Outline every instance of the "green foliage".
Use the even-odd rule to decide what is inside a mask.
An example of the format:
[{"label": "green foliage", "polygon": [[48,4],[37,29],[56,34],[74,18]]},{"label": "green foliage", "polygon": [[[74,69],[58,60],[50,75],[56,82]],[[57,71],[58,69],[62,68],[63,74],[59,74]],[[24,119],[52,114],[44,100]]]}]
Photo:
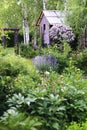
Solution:
[{"label": "green foliage", "polygon": [[29,106],[30,108],[31,103],[35,102],[36,98],[31,98],[31,96],[26,94],[24,97],[23,94],[19,93],[20,94],[15,94],[10,98],[9,98],[7,102],[8,104],[11,109],[7,110],[9,111],[12,110],[13,107],[16,111],[16,109],[20,111],[21,112],[27,112],[28,108]]},{"label": "green foliage", "polygon": [[32,44],[27,45],[21,44],[20,47],[20,55],[27,58],[31,58],[36,56],[37,55],[38,55],[39,50],[34,50],[34,48]]},{"label": "green foliage", "polygon": [[81,124],[79,124],[75,122],[71,123],[71,125],[66,129],[69,130],[87,130],[87,121],[85,122],[84,122]]},{"label": "green foliage", "polygon": [[[11,108],[6,112],[4,114],[2,118],[3,120],[5,117],[5,120],[7,115],[8,117],[8,115],[17,110],[21,111],[22,113],[26,111],[25,110],[30,113],[28,114],[33,117],[35,117],[39,116],[40,119],[42,119],[42,128],[46,129],[59,130],[60,126],[61,124],[62,126],[62,121],[64,116],[63,114],[65,110],[65,107],[60,105],[63,105],[61,104],[61,100],[58,100],[58,95],[54,96],[56,95],[51,94],[47,96],[43,96],[43,97],[39,95],[33,97],[37,97],[36,99],[30,98],[29,95],[26,97],[25,97],[22,95],[21,94],[17,95],[16,94],[12,97],[13,98],[8,100],[9,104],[9,105]],[[12,113],[12,114],[13,115],[15,113]],[[26,106],[28,107],[25,107]]]},{"label": "green foliage", "polygon": [[54,70],[55,72],[56,68],[57,67],[54,68],[49,65],[50,64],[44,64],[46,65],[42,64],[37,64],[37,67],[41,73],[44,73],[45,71],[49,71],[49,72]]},{"label": "green foliage", "polygon": [[0,55],[3,49],[2,45],[0,45]]},{"label": "green foliage", "polygon": [[[54,49],[52,49],[51,53],[55,55],[56,55],[56,56],[58,59],[59,65],[58,66],[58,70],[56,70],[60,73],[62,73],[65,67],[68,67],[68,59],[70,50],[70,46],[66,45],[66,42],[62,47],[62,49],[57,47],[56,49],[54,45]],[[68,52],[67,50],[68,48]]]},{"label": "green foliage", "polygon": [[71,86],[71,87],[67,89],[66,94],[65,96],[64,96],[66,100],[65,99],[64,103],[66,107],[66,113],[68,117],[69,122],[74,121],[80,122],[85,121],[85,120],[87,116],[87,99],[85,99],[85,95],[83,91],[77,89],[73,86]]},{"label": "green foliage", "polygon": [[[59,63],[57,67],[54,69],[52,69],[58,72],[58,73],[62,73],[64,69],[64,68],[68,66],[67,62],[68,64],[68,61],[69,53],[71,49],[70,50],[70,46],[66,45],[68,46],[66,48],[64,43],[64,47],[62,46],[58,47],[56,44],[47,48],[41,48],[41,51],[38,53],[41,55],[46,54],[44,55],[48,54],[46,55],[51,55],[57,58],[58,59],[58,63]],[[69,49],[68,51],[67,53],[67,49]],[[50,70],[49,68],[48,72]],[[45,68],[45,70],[46,70],[46,69]]]},{"label": "green foliage", "polygon": [[[21,44],[20,49],[20,53],[23,57],[30,58],[34,57],[39,54],[41,55],[45,54],[52,55],[58,58],[59,65],[56,71],[50,70],[45,72],[41,73],[37,72],[32,63],[29,59],[25,59],[20,56],[16,56],[0,47],[0,117],[4,113],[3,117],[0,118],[0,130],[42,130],[66,130],[64,129],[71,130],[87,130],[87,122],[81,123],[86,120],[87,116],[87,81],[82,72],[83,70],[86,75],[87,73],[87,50],[84,50],[76,55],[77,54],[73,54],[73,56],[70,60],[70,55],[71,51],[70,47],[66,44],[63,46],[53,46],[46,48],[41,48],[37,50],[34,50],[32,45],[26,46]],[[1,27],[5,27],[7,22],[8,27],[14,27],[16,26],[22,28],[22,22],[21,24],[22,18],[21,7],[16,0],[2,0],[0,3],[0,15],[1,19],[0,23]],[[86,24],[87,18],[86,14],[87,10],[86,6],[87,2],[86,0],[69,0],[67,4],[67,8],[71,11],[71,15],[69,19],[69,23],[72,27],[76,35],[82,34],[81,33],[85,24]],[[35,5],[35,1],[29,0],[24,0],[21,2],[26,2],[27,5],[29,5],[27,9],[30,27],[30,31],[34,33],[34,18],[35,14],[34,9]],[[63,0],[59,1],[60,0],[51,1],[53,0],[48,0],[47,5],[47,9],[64,9],[64,4]],[[36,9],[37,7],[36,18],[37,18],[42,8],[42,1],[36,0]],[[70,123],[75,121],[79,123],[72,123],[70,126]],[[13,11],[13,6],[15,8]],[[69,126],[68,128],[65,126]]]},{"label": "green foliage", "polygon": [[[38,1],[40,0],[34,0],[32,3],[32,0],[20,0],[22,1],[18,0],[8,0],[10,1],[6,0],[5,1],[3,0],[1,1],[0,2],[0,17],[1,19],[0,23],[0,27],[10,27],[14,28],[16,27],[20,28],[21,33],[22,31],[22,25],[23,27],[22,21],[24,16],[23,15],[23,5],[24,3],[27,7],[27,13],[29,20],[28,18],[28,22],[30,25],[30,32],[34,32],[35,31],[34,29],[34,25],[36,21],[35,16],[36,18],[40,16],[39,15],[42,9],[42,0]],[[37,11],[35,13],[35,6],[36,8]]]},{"label": "green foliage", "polygon": [[65,43],[64,42],[63,48],[64,46],[63,52],[64,50],[64,55],[68,56],[71,51],[71,48],[69,44]]},{"label": "green foliage", "polygon": [[37,117],[28,116],[24,113],[19,113],[14,111],[10,111],[10,113],[8,110],[8,115],[4,115],[7,116],[1,119],[3,120],[0,120],[0,130],[17,130],[21,129],[22,130],[38,130],[41,125],[42,125],[41,120]]},{"label": "green foliage", "polygon": [[84,71],[85,74],[87,74],[87,49],[85,49],[83,50],[76,55],[73,56],[74,62],[75,60],[75,65],[83,71]]},{"label": "green foliage", "polygon": [[69,67],[65,69],[65,70],[62,76],[62,79],[65,86],[74,86],[79,90],[85,91],[85,95],[87,91],[86,87],[87,81],[83,76],[83,74],[81,70],[72,65],[73,63],[71,59],[69,62]]},{"label": "green foliage", "polygon": [[87,9],[87,1],[85,0],[68,0],[67,5],[68,10],[72,11],[71,12],[71,14],[69,16],[67,21],[71,27],[72,27],[74,32],[79,39],[80,37],[82,32],[84,28],[84,27],[87,23],[86,20],[87,22],[87,13],[86,15]]},{"label": "green foliage", "polygon": [[[49,10],[56,10],[57,9],[57,5],[60,5],[58,4],[63,5],[61,4],[59,3],[63,3],[58,0],[53,1],[51,0],[47,0],[47,5],[46,3],[47,6],[45,7]],[[61,8],[60,7],[60,9],[61,9]]]},{"label": "green foliage", "polygon": [[0,109],[1,109],[0,114],[1,115],[6,108],[7,110],[7,107],[6,102],[9,97],[15,92],[23,91],[22,90],[22,88],[25,87],[27,91],[28,90],[31,89],[28,87],[33,87],[37,86],[37,85],[40,81],[39,74],[38,74],[33,66],[31,61],[29,60],[24,59],[19,56],[17,56],[8,54],[5,56],[0,56],[0,104],[1,102]]},{"label": "green foliage", "polygon": [[42,74],[41,81],[42,81],[39,85],[38,83],[38,87],[30,91],[26,94],[17,94],[13,95],[13,97],[8,100],[9,107],[10,109],[15,108],[15,110],[17,110],[21,112],[26,112],[31,116],[38,116],[43,120],[42,127],[45,130],[65,130],[67,125],[71,122],[74,121],[81,122],[86,120],[87,116],[87,99],[86,94],[87,96],[87,88],[86,90],[87,83],[85,79],[84,81],[82,74],[80,70],[71,65],[71,61],[68,69],[67,67],[62,75],[59,75],[55,72],[48,72],[50,73],[45,72],[43,76]]},{"label": "green foliage", "polygon": [[65,117],[66,119],[65,115],[66,117],[65,110],[65,105],[64,107],[61,103],[61,98],[60,100],[59,95],[49,94],[43,97],[39,97],[36,101],[34,105],[33,103],[33,107],[31,104],[32,109],[31,107],[32,111],[31,114],[34,115],[38,115],[44,119],[45,120],[44,125],[45,126],[47,130],[49,129],[52,130],[56,130],[54,129],[59,130],[61,127],[63,122],[64,126],[62,127],[65,127]]},{"label": "green foliage", "polygon": [[34,50],[33,46],[31,44],[27,46],[22,44],[21,43],[20,50],[20,55],[24,57],[31,58],[37,56],[38,55],[42,56],[40,55],[44,56],[42,55],[49,55],[53,57],[56,57],[58,60],[58,64],[59,62],[58,66],[52,67],[54,68],[50,67],[50,65],[49,64],[43,65],[45,64],[41,64],[39,65],[38,63],[38,68],[39,66],[40,70],[45,71],[53,71],[51,70],[56,71],[58,71],[56,72],[62,73],[64,68],[68,66],[67,62],[68,60],[69,54],[71,50],[70,46],[65,43],[64,46],[62,46],[61,50],[58,46],[54,45],[47,48],[39,48],[36,50]]},{"label": "green foliage", "polygon": [[[66,62],[68,67],[64,67],[63,72],[60,74],[55,71],[51,70],[50,72],[46,71],[42,73],[37,72],[33,66],[31,61],[28,59],[21,58],[20,56],[10,55],[11,54],[4,55],[0,55],[0,62],[1,60],[0,69],[0,88],[1,86],[0,93],[0,114],[2,115],[4,111],[4,114],[2,118],[1,116],[0,125],[1,130],[7,129],[11,129],[14,130],[20,128],[24,130],[30,128],[32,128],[28,125],[31,124],[31,121],[35,124],[31,126],[35,128],[33,129],[40,130],[38,129],[47,130],[65,130],[70,123],[74,121],[81,123],[86,120],[87,116],[87,80],[85,79],[83,74],[81,70],[74,66],[75,62],[76,64],[75,58],[73,62],[73,58],[68,58],[69,56],[68,52],[66,51],[68,47],[65,44],[64,49],[64,50],[61,54],[56,47],[50,48],[52,47],[42,49],[42,53],[49,54],[54,54],[55,56],[60,58],[62,64],[62,61],[64,57],[65,59],[64,64],[66,60]],[[23,119],[20,115],[19,117],[20,113],[27,113]],[[82,54],[86,55],[85,50],[83,54],[83,52],[79,55],[81,59]],[[34,121],[39,122],[40,122],[37,127],[34,122]],[[15,121],[18,120],[14,123],[13,119],[13,115]],[[19,125],[24,122],[25,125]],[[27,124],[26,120],[28,120],[29,124]],[[13,125],[10,126],[11,122]]]}]

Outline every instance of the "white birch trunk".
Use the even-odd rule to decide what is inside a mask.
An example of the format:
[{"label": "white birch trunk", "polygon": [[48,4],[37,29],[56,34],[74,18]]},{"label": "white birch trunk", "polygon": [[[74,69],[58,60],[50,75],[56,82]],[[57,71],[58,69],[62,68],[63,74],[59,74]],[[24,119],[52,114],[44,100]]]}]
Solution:
[{"label": "white birch trunk", "polygon": [[46,10],[46,4],[47,0],[43,0],[43,10]]},{"label": "white birch trunk", "polygon": [[24,40],[24,44],[27,44],[25,45],[29,44],[29,29],[28,20],[27,13],[27,9],[26,5],[24,5],[22,6],[23,10],[23,32]]},{"label": "white birch trunk", "polygon": [[36,4],[37,4],[36,0],[33,2],[35,2],[34,11],[34,17],[35,15],[34,22],[34,47],[36,47]]},{"label": "white birch trunk", "polygon": [[25,45],[25,30],[24,23],[24,19],[23,22],[23,33],[24,43]]}]

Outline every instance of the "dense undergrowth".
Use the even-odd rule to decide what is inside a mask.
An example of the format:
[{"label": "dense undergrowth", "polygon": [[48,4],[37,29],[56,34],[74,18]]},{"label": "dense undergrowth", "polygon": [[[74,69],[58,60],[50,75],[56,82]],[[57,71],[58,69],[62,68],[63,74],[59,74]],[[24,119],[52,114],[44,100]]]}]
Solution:
[{"label": "dense undergrowth", "polygon": [[56,56],[57,57],[59,61],[59,65],[57,69],[57,71],[53,71],[52,68],[48,72],[47,70],[43,71],[43,68],[40,72],[36,70],[36,69],[33,65],[31,60],[29,58],[27,59],[21,57],[14,54],[10,54],[8,51],[4,50],[1,47],[0,54],[0,130],[19,130],[17,129],[26,130],[74,130],[86,130],[87,128],[87,121],[86,123],[87,115],[87,86],[86,73],[87,75],[85,63],[86,65],[86,56],[87,50],[85,50],[77,54],[65,51],[61,52],[57,51],[55,46],[51,48],[47,48],[42,49],[40,53],[43,54],[52,54]]}]

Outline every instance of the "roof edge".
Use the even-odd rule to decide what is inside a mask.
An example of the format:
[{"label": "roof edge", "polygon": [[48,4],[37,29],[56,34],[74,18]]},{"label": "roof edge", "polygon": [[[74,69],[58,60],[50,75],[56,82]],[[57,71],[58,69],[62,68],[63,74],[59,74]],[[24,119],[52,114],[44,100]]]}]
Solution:
[{"label": "roof edge", "polygon": [[43,11],[44,10],[42,10],[38,19],[36,23],[36,26],[39,26],[44,14]]}]

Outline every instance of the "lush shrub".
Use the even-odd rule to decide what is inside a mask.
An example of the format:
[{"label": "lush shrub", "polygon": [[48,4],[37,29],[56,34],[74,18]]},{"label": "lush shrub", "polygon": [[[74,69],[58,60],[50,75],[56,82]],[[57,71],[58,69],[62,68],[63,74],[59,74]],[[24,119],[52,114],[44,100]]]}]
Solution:
[{"label": "lush shrub", "polygon": [[[56,45],[52,45],[54,46],[50,46],[49,48],[42,48],[40,53],[42,54],[40,55],[52,55],[50,56],[55,57],[58,61],[58,67],[57,65],[56,69],[52,69],[55,70],[60,73],[62,73],[64,69],[64,68],[68,66],[68,62],[69,52],[70,48],[66,54],[66,50],[65,52],[66,48],[63,52],[63,48],[61,53]],[[65,44],[64,43],[64,45],[65,45]],[[45,70],[46,70],[46,69],[45,68]]]},{"label": "lush shrub", "polygon": [[39,74],[38,74],[33,66],[31,61],[29,60],[24,59],[19,56],[11,55],[7,55],[2,57],[0,57],[0,104],[1,102],[0,109],[0,115],[2,114],[5,109],[7,109],[7,107],[5,103],[10,96],[15,92],[21,91],[25,86],[26,90],[28,87],[28,90],[33,87],[34,88],[40,81]]},{"label": "lush shrub", "polygon": [[[52,57],[56,57],[56,58],[58,61],[58,66],[56,67],[57,66],[53,67],[51,65],[51,68],[49,64],[45,65],[39,65],[37,62],[38,65],[36,66],[40,66],[38,67],[42,69],[40,70],[46,71],[55,70],[60,73],[62,73],[64,69],[64,68],[68,66],[67,62],[68,60],[70,50],[71,50],[69,45],[68,44],[64,44],[64,47],[62,49],[60,49],[55,45],[51,46],[47,48],[42,48],[35,50],[32,48],[33,49],[28,49],[30,48],[24,45],[21,45],[20,54],[23,56],[28,58],[32,57],[30,58],[35,57],[36,59],[38,54],[38,58],[40,56],[46,55],[50,55]],[[34,52],[34,56],[33,53],[32,52]],[[28,54],[29,51],[29,56]],[[23,55],[22,54],[23,51]],[[61,50],[61,53],[60,51]]]},{"label": "lush shrub", "polygon": [[[22,112],[22,113],[26,111],[29,115],[33,117],[37,117],[38,116],[41,120],[42,118],[42,127],[46,130],[52,129],[53,130],[58,130],[62,125],[63,122],[64,124],[65,125],[65,119],[64,122],[63,120],[66,115],[64,114],[65,112],[65,107],[63,106],[62,105],[60,100],[58,100],[58,95],[49,94],[48,96],[46,95],[43,96],[39,95],[41,93],[38,93],[38,95],[34,93],[34,95],[29,95],[26,97],[25,97],[22,95],[21,94],[17,95],[16,94],[12,97],[13,98],[8,100],[9,104],[9,107],[10,105],[11,109],[9,109],[6,113],[5,112],[3,118],[9,111],[13,111],[13,109],[14,107],[14,110],[18,110]],[[33,96],[34,98],[31,97]],[[64,129],[65,127],[64,125]]]},{"label": "lush shrub", "polygon": [[44,130],[57,130],[62,129],[60,130],[65,130],[67,124],[68,124],[72,121],[84,121],[86,119],[87,115],[87,100],[84,99],[84,96],[83,91],[78,91],[75,87],[71,87],[69,88],[59,89],[59,94],[57,89],[57,94],[52,93],[44,92],[46,90],[43,90],[39,92],[34,93],[34,91],[30,96],[30,94],[26,97],[20,94],[18,95],[14,95],[11,100],[10,98],[8,101],[9,105],[12,108],[8,111],[12,111],[10,110],[15,107],[15,110],[18,110],[23,113],[23,112],[27,112],[30,116],[34,116],[32,117],[39,116],[42,120],[43,118],[43,122],[42,126],[46,129]]},{"label": "lush shrub", "polygon": [[69,130],[87,130],[87,121],[80,124],[75,122],[74,122],[66,129]]},{"label": "lush shrub", "polygon": [[20,47],[20,55],[27,58],[31,58],[36,56],[37,55],[38,55],[39,50],[35,50],[32,44],[27,45],[21,44]]},{"label": "lush shrub", "polygon": [[28,116],[28,115],[24,113],[20,113],[16,112],[13,110],[10,111],[9,110],[7,114],[6,112],[6,116],[5,114],[4,116],[0,121],[0,130],[20,130],[18,129],[25,130],[39,130],[40,126],[42,125],[41,121],[42,120],[37,117]]},{"label": "lush shrub", "polygon": [[[83,76],[82,72],[77,68],[73,66],[73,62],[71,58],[68,62],[68,68],[65,67],[65,69],[61,75],[54,71],[47,72],[41,73],[37,72],[33,66],[30,60],[27,60],[18,56],[12,55],[8,55],[0,58],[1,62],[0,67],[0,82],[1,86],[0,97],[1,95],[0,103],[4,106],[0,106],[1,114],[7,109],[9,110],[4,113],[6,114],[11,111],[17,111],[23,113],[27,113],[32,121],[31,117],[37,117],[39,122],[39,119],[41,119],[41,124],[42,122],[40,129],[45,130],[65,130],[67,125],[69,125],[70,122],[74,121],[81,122],[86,120],[87,116],[87,80],[84,79]],[[69,58],[65,55],[67,54],[62,54],[55,51],[52,50],[54,49],[49,48],[47,53],[49,54],[53,54],[54,53],[58,57],[59,55],[61,60],[62,55],[65,59]],[[4,124],[3,127],[0,125],[3,129],[1,130],[5,129]],[[1,100],[2,98],[3,96],[3,100]],[[38,128],[36,127],[39,130],[39,125]],[[5,108],[6,105],[7,108]]]},{"label": "lush shrub", "polygon": [[70,66],[70,67],[66,69],[64,73],[61,75],[59,75],[55,72],[48,72],[50,73],[45,72],[41,77],[42,82],[40,84],[39,83],[37,88],[30,91],[26,94],[17,94],[13,95],[13,97],[8,100],[9,108],[11,109],[15,107],[15,109],[21,112],[26,112],[31,116],[39,116],[43,121],[42,125],[45,130],[57,130],[62,129],[60,130],[65,130],[67,125],[68,124],[73,121],[81,122],[86,120],[87,116],[87,99],[86,94],[87,96],[87,90],[86,88],[87,84],[86,80],[83,79],[82,74],[78,69],[72,66]]},{"label": "lush shrub", "polygon": [[[69,3],[68,7],[69,11],[68,9],[69,13],[72,9],[72,13],[69,14],[67,20],[68,25],[70,25],[72,27],[75,34],[76,35],[78,36],[78,43],[80,40],[80,38],[83,32],[84,26],[87,25],[87,21],[86,23],[87,19],[87,14],[86,16],[87,8],[86,9],[87,2],[86,4],[87,1],[84,1],[82,4],[81,1],[74,1],[76,2],[72,1],[69,1],[68,5]],[[84,17],[84,21],[83,19]]]},{"label": "lush shrub", "polygon": [[87,74],[87,49],[84,49],[84,50],[80,52],[76,55],[75,55],[74,59],[75,61],[75,65],[79,68],[84,71],[85,74]]},{"label": "lush shrub", "polygon": [[87,117],[87,99],[85,97],[85,93],[82,91],[77,89],[73,86],[71,86],[71,87],[67,89],[66,95],[64,95],[64,97],[66,100],[65,99],[64,103],[66,107],[66,112],[68,119],[69,122],[74,121],[80,122],[85,121],[85,120]]}]

